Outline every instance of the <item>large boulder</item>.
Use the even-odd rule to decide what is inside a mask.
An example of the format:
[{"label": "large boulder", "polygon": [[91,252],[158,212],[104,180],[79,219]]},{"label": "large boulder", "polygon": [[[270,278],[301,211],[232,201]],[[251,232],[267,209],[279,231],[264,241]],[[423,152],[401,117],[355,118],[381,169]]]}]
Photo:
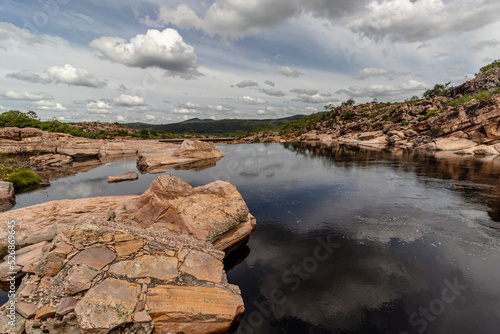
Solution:
[{"label": "large boulder", "polygon": [[[235,187],[227,182],[216,181],[204,186],[192,187],[182,180],[172,175],[161,175],[155,179],[142,196],[115,196],[53,201],[0,214],[0,221],[14,220],[19,222],[16,233],[16,242],[20,246],[51,240],[59,233],[82,221],[103,220],[110,220],[157,231],[181,235],[189,235],[197,239],[213,243],[217,242],[217,248],[226,249],[246,238],[255,229],[255,219],[249,212],[245,202]],[[7,245],[7,227],[4,223],[0,228],[0,248]]]},{"label": "large boulder", "polygon": [[137,165],[140,170],[144,171],[162,166],[177,166],[192,163],[198,161],[211,161],[220,159],[225,156],[221,151],[217,149],[213,143],[208,142],[185,140],[175,151],[163,151],[159,150],[153,151],[149,148],[144,148],[140,150],[137,156]]},{"label": "large boulder", "polygon": [[[24,277],[15,297],[16,319],[19,328],[27,328],[27,333],[50,332],[54,328],[58,328],[57,333],[194,333],[223,333],[245,312],[239,288],[228,283],[222,264],[224,253],[215,249],[211,244],[188,237],[156,232],[105,221],[96,221],[92,223],[78,224],[57,235],[49,244],[44,246],[34,265],[35,269]],[[0,332],[5,333],[12,329],[8,322],[9,311],[6,307],[8,303],[0,308]],[[139,245],[126,255],[121,252],[123,243],[133,243]]]}]

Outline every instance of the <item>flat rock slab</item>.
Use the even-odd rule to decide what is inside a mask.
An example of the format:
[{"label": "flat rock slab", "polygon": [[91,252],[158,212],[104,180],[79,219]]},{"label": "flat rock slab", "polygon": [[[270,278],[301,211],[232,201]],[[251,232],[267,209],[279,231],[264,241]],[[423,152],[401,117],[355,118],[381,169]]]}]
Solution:
[{"label": "flat rock slab", "polygon": [[12,183],[8,182],[0,181],[0,212],[3,212],[8,210],[12,208],[15,204],[15,191]]},{"label": "flat rock slab", "polygon": [[107,182],[110,183],[114,183],[128,181],[136,180],[139,178],[138,173],[130,171],[129,172],[125,172],[114,176],[110,176],[107,178]]}]

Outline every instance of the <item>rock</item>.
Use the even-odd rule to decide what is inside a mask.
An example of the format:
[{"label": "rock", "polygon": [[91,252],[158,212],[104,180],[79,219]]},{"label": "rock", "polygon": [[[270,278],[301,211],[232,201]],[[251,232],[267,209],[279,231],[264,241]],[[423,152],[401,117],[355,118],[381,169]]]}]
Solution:
[{"label": "rock", "polygon": [[69,263],[76,264],[84,264],[93,269],[99,270],[112,262],[116,258],[116,254],[108,248],[104,246],[99,246],[88,248],[80,252],[71,259]]},{"label": "rock", "polygon": [[436,150],[439,151],[456,151],[465,149],[477,146],[477,143],[471,140],[466,139],[454,138],[440,138],[435,140]]},{"label": "rock", "polygon": [[75,311],[78,321],[80,327],[84,333],[107,333],[113,328],[124,324],[132,320],[133,312],[138,301],[138,298],[141,290],[139,285],[125,281],[112,278],[108,278],[87,292],[82,300],[76,306]]},{"label": "rock", "polygon": [[110,273],[120,276],[125,276],[129,278],[143,278],[150,277],[165,281],[171,281],[178,277],[178,260],[173,257],[160,257],[147,255],[134,259],[135,260],[122,261],[112,265],[109,270]]},{"label": "rock", "polygon": [[153,169],[150,171],[148,172],[151,174],[162,174],[166,172],[166,170],[165,169],[161,169],[157,168],[158,169]]},{"label": "rock", "polygon": [[358,137],[358,140],[365,141],[367,141],[375,139],[384,135],[383,131],[377,131],[373,132],[370,132],[360,133]]},{"label": "rock", "polygon": [[[238,293],[217,288],[205,287],[169,286],[166,285],[153,288],[148,291],[148,305],[152,311],[149,314],[152,318],[155,324],[155,331],[159,333],[177,333],[181,332],[188,333],[222,333],[228,330],[233,319],[240,317],[244,311],[243,302]],[[195,319],[192,315],[196,315]]]},{"label": "rock", "polygon": [[3,212],[11,209],[15,204],[15,191],[12,183],[3,181],[0,181],[0,212]]},{"label": "rock", "polygon": [[[31,320],[27,322],[30,333],[36,333],[40,329],[47,329],[56,333],[154,333],[180,332],[193,333],[224,332],[243,313],[244,308],[239,289],[227,283],[222,263],[224,253],[215,249],[211,244],[185,236],[178,236],[107,221],[96,221],[76,225],[56,236],[47,247],[43,247],[47,253],[42,258],[37,266],[37,274],[29,274],[23,278],[21,293],[17,294],[15,300],[21,322],[34,317],[37,322]],[[67,251],[77,249],[70,254],[77,253],[68,261],[63,261],[61,269],[50,279],[50,286],[43,285],[45,267],[50,264],[47,260],[48,254],[63,254]],[[116,240],[123,242],[141,240],[141,249],[131,254],[129,259],[121,261],[116,252]],[[109,247],[93,243],[98,240],[108,240]],[[42,275],[38,288],[29,287],[38,283]],[[2,318],[8,310],[3,310]]]},{"label": "rock", "polygon": [[176,234],[190,235],[200,240],[205,240],[212,243],[217,240],[225,233],[231,230],[249,219],[248,207],[234,186],[226,182],[216,181],[207,185],[194,188],[182,180],[172,175],[163,175],[156,178],[145,192],[139,197],[131,200],[125,204],[125,211],[121,214],[117,214],[117,219],[122,220],[130,219],[138,223],[141,227]]},{"label": "rock", "polygon": [[29,161],[31,166],[38,167],[45,167],[49,166],[54,167],[59,167],[68,164],[72,163],[73,160],[71,156],[67,155],[57,154],[43,154],[45,155],[41,155],[32,157],[31,156]]},{"label": "rock", "polygon": [[139,152],[137,158],[137,165],[140,171],[144,171],[151,169],[156,169],[156,167],[168,165],[173,166],[182,165],[202,160],[209,160],[220,159],[225,155],[217,149],[213,143],[198,141],[185,140],[177,150],[173,151],[153,151],[144,149]]},{"label": "rock", "polygon": [[107,178],[107,182],[109,183],[113,183],[127,181],[137,180],[139,177],[137,173],[136,172],[128,171],[130,172],[125,172],[114,176],[110,176]]},{"label": "rock", "polygon": [[143,245],[143,240],[141,239],[134,239],[126,241],[115,243],[115,249],[118,256],[118,257],[122,258],[134,253],[141,249]]}]

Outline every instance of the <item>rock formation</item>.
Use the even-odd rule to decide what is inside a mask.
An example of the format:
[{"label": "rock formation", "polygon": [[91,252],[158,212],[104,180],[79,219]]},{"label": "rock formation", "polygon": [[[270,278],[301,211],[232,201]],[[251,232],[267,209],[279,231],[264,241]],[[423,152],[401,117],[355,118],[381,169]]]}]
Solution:
[{"label": "rock formation", "polygon": [[[227,283],[222,261],[226,250],[248,237],[255,227],[255,220],[236,188],[227,182],[217,181],[198,187],[193,187],[173,175],[163,175],[156,178],[141,196],[121,196],[55,201],[0,214],[0,221],[16,221],[16,244],[21,247],[16,253],[16,266],[12,269],[6,261],[0,263],[0,281],[7,282],[12,272],[23,279],[15,298],[16,324],[14,330],[9,323],[8,302],[0,310],[0,333],[10,330],[20,334],[24,329],[27,334],[47,332],[64,333],[223,333],[242,315],[244,309],[239,289]],[[0,228],[0,249],[7,249],[7,225]]]},{"label": "rock formation", "polygon": [[48,332],[59,333],[221,333],[227,330],[245,311],[238,287],[228,284],[223,268],[224,253],[213,248],[210,244],[187,237],[155,232],[110,222],[95,221],[94,223],[78,224],[60,233],[49,243],[37,248],[39,257],[22,281],[15,299],[15,326],[11,326],[7,303],[0,310],[0,333],[20,333],[24,330],[29,334]]},{"label": "rock formation", "polygon": [[128,181],[137,180],[139,176],[138,175],[136,172],[130,171],[129,172],[125,172],[117,175],[111,176],[108,177],[107,180],[108,183],[115,183],[119,182]]}]

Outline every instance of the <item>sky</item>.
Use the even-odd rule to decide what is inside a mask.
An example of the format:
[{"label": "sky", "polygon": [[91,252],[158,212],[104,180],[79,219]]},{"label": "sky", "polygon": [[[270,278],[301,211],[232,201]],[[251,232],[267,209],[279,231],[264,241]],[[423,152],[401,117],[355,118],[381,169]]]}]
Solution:
[{"label": "sky", "polygon": [[44,120],[56,118],[62,121],[141,122],[156,124],[179,122],[192,118],[209,119],[252,119],[279,118],[322,111],[327,104],[335,105],[352,98],[359,104],[376,99],[381,102],[400,101],[422,93],[437,83],[451,82],[457,85],[474,76],[480,68],[500,57],[500,2],[496,0],[195,0],[1,0],[0,5],[0,112],[11,110],[34,111]]}]

